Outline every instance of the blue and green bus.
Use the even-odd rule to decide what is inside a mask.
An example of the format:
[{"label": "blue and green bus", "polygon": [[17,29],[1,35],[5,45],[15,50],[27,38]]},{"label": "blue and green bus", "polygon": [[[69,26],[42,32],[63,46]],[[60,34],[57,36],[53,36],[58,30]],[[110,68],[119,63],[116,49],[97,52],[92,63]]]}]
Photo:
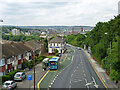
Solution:
[{"label": "blue and green bus", "polygon": [[53,69],[58,69],[59,61],[59,57],[54,57],[49,60],[48,65],[50,70]]}]

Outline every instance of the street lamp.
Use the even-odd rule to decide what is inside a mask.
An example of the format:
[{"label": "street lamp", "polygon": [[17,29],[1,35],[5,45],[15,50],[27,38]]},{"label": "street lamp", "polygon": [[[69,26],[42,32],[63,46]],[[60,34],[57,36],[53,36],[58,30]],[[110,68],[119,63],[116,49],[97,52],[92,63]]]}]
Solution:
[{"label": "street lamp", "polygon": [[34,57],[34,90],[35,90],[35,50],[34,50],[33,54],[34,52],[33,56],[34,55],[33,59]]},{"label": "street lamp", "polygon": [[[110,73],[111,71],[111,57],[110,59]],[[110,55],[111,53],[111,40],[110,42]],[[109,33],[104,33],[106,35]]]}]

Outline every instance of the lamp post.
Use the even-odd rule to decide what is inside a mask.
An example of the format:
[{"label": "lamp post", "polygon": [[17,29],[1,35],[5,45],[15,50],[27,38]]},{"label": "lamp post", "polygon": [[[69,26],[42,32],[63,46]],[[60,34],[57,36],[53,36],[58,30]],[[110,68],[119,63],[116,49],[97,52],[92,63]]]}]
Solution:
[{"label": "lamp post", "polygon": [[[1,23],[0,34],[0,40],[2,44],[2,25]],[[2,18],[1,20],[0,18],[0,22],[3,22]]]},{"label": "lamp post", "polygon": [[34,49],[33,56],[34,54],[33,60],[34,58],[34,90],[35,90],[35,51]]},{"label": "lamp post", "polygon": [[[111,57],[110,59],[110,73],[111,71]],[[110,43],[109,47],[110,45],[110,54],[111,54],[111,40]],[[104,33],[106,35],[109,33]],[[111,55],[110,55],[110,56],[111,56]]]}]

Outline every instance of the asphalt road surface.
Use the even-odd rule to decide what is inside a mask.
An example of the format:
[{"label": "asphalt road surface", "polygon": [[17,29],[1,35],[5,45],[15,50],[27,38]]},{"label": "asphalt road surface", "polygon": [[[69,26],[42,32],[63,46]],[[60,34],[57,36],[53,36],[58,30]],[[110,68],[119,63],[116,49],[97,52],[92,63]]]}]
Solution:
[{"label": "asphalt road surface", "polygon": [[73,57],[73,59],[70,65],[59,74],[57,78],[56,78],[51,86],[51,88],[84,88],[88,89],[93,88],[101,88],[103,90],[103,88],[105,88],[103,84],[100,80],[96,73],[92,67],[90,63],[82,50],[79,50],[73,47],[73,48],[75,51]]}]

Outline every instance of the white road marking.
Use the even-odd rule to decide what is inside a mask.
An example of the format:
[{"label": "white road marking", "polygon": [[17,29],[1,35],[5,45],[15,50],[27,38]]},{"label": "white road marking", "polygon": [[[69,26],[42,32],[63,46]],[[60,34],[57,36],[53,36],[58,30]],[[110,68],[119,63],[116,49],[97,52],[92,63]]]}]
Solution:
[{"label": "white road marking", "polygon": [[92,84],[91,83],[88,83],[84,86],[88,86]]},{"label": "white road marking", "polygon": [[94,85],[97,89],[98,87],[98,85],[97,85],[95,80],[94,77],[92,77],[93,81],[93,83],[96,85]]},{"label": "white road marking", "polygon": [[83,74],[85,72],[83,68]]},{"label": "white road marking", "polygon": [[72,73],[71,78],[73,75]]},{"label": "white road marking", "polygon": [[71,81],[70,79],[70,83],[71,85]]},{"label": "white road marking", "polygon": [[71,88],[71,85],[68,87]]},{"label": "white road marking", "polygon": [[48,86],[51,87],[51,86],[52,85]]},{"label": "white road marking", "polygon": [[73,71],[76,72],[76,70]]},{"label": "white road marking", "polygon": [[[86,84],[87,84],[87,80],[85,79]],[[89,86],[86,87],[89,88]]]},{"label": "white road marking", "polygon": [[83,80],[75,80],[72,82],[81,82]]},{"label": "white road marking", "polygon": [[86,76],[86,74],[84,73],[85,78]]}]

